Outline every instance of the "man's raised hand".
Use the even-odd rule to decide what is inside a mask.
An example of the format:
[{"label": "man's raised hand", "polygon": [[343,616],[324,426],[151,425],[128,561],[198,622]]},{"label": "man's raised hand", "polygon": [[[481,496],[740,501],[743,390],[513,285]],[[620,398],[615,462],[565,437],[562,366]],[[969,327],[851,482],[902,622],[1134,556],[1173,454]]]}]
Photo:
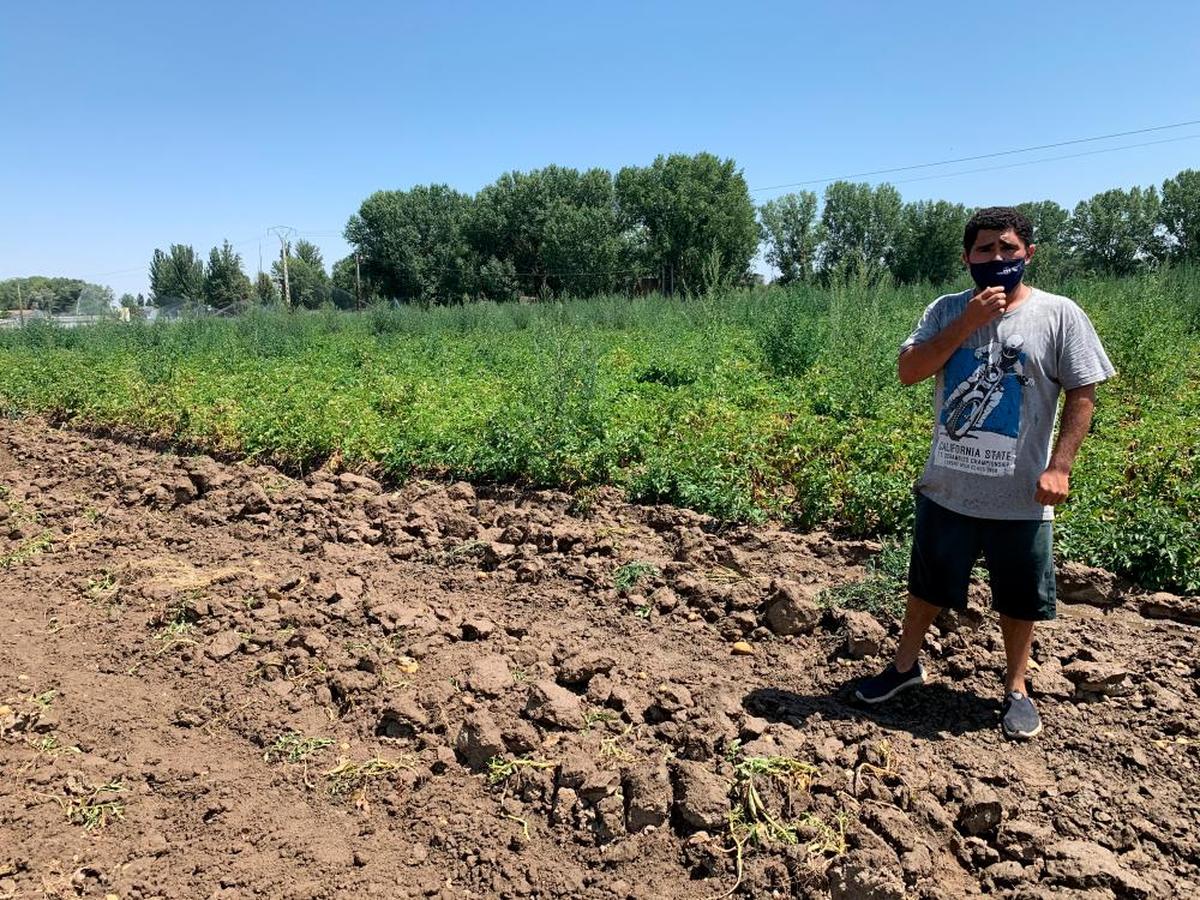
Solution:
[{"label": "man's raised hand", "polygon": [[1007,296],[1002,286],[986,287],[974,295],[968,303],[964,313],[973,328],[978,328],[989,323],[1004,313],[1007,305]]}]

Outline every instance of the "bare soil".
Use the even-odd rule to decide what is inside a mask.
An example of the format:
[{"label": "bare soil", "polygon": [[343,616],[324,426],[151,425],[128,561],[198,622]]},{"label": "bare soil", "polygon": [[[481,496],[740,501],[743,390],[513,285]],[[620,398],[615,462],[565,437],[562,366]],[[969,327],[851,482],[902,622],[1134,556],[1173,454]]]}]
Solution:
[{"label": "bare soil", "polygon": [[850,701],[853,681],[880,668],[897,623],[828,608],[820,590],[862,578],[876,545],[769,528],[729,528],[683,509],[629,505],[608,491],[579,495],[415,481],[394,489],[331,467],[296,479],[267,466],[181,456],[27,420],[0,422],[0,897],[232,898],[415,897],[711,898],[725,895],[866,898],[1200,897],[1200,659],[1197,599],[1145,593],[1092,569],[1063,567],[1061,618],[1038,632],[1032,687],[1047,727],[1032,743],[1005,744],[997,729],[1003,656],[993,615],[984,608],[938,622],[925,658],[933,682],[870,711]]}]

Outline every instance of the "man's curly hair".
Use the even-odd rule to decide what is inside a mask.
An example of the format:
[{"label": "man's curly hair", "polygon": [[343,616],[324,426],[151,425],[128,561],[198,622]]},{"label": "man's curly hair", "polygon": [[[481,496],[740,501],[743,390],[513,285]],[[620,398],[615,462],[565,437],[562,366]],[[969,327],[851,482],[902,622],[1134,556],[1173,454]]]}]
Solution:
[{"label": "man's curly hair", "polygon": [[989,207],[978,210],[972,215],[965,228],[963,242],[964,252],[970,253],[979,231],[987,230],[1005,231],[1011,228],[1028,248],[1034,239],[1032,223],[1021,213],[1012,207]]}]

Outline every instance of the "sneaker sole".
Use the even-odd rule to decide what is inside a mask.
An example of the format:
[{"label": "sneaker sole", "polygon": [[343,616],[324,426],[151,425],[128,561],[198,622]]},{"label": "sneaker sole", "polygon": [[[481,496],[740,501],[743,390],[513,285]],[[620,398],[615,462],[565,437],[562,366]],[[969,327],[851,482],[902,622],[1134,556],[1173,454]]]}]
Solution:
[{"label": "sneaker sole", "polygon": [[876,698],[868,698],[856,689],[855,696],[859,701],[870,704],[877,704],[887,701],[906,689],[924,684],[925,680],[923,675],[914,678],[902,683],[889,692]]},{"label": "sneaker sole", "polygon": [[1002,733],[1008,739],[1014,741],[1020,741],[1032,739],[1042,733],[1043,725],[1039,722],[1038,726],[1032,732],[1010,732],[1002,727]]}]

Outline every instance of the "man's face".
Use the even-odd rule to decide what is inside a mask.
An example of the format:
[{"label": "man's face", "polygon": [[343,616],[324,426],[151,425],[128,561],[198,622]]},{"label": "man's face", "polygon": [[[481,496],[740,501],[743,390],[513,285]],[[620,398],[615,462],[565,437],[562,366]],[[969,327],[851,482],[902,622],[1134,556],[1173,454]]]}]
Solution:
[{"label": "man's face", "polygon": [[1014,229],[1009,228],[1005,230],[981,229],[977,234],[970,252],[963,254],[962,258],[965,265],[985,263],[995,260],[1011,261],[1024,258],[1028,260],[1033,256],[1036,246],[1031,244],[1026,246]]}]

